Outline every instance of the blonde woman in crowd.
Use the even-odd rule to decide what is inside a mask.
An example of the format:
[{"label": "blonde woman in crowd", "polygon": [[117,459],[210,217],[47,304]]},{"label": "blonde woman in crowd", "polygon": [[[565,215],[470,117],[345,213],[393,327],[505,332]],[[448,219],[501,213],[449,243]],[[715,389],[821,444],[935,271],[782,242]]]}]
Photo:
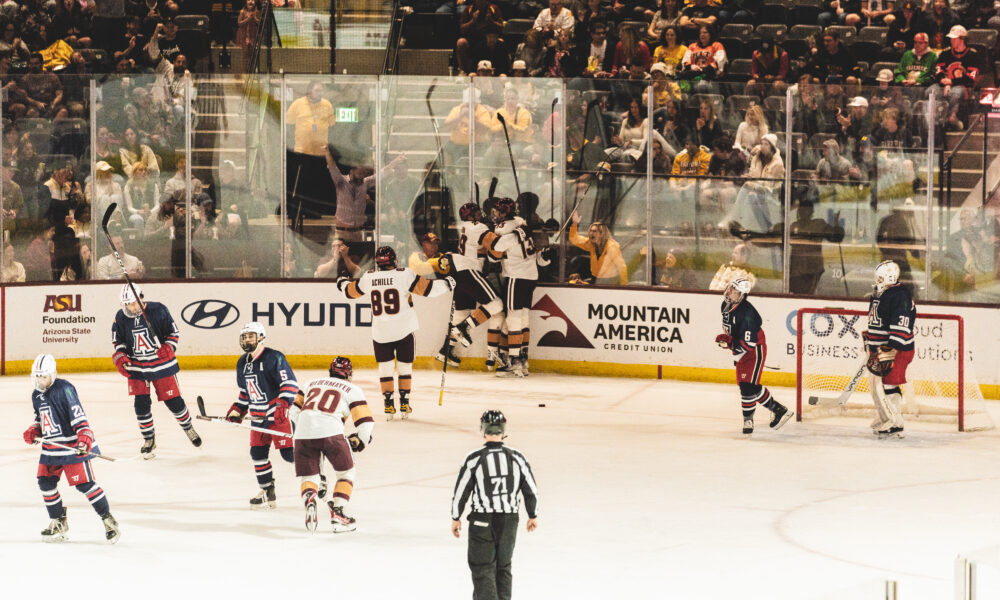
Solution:
[{"label": "blonde woman in crowd", "polygon": [[746,111],[744,121],[738,126],[736,136],[734,140],[733,147],[740,150],[748,155],[754,147],[758,146],[765,135],[769,134],[769,129],[761,106],[757,104],[752,104]]},{"label": "blonde woman in crowd", "polygon": [[622,255],[619,243],[613,239],[607,225],[599,221],[594,222],[589,226],[587,238],[578,234],[578,227],[581,217],[575,210],[571,217],[571,225],[569,231],[569,239],[575,246],[590,253],[590,271],[595,283],[609,285],[627,285],[629,280],[626,265]]}]

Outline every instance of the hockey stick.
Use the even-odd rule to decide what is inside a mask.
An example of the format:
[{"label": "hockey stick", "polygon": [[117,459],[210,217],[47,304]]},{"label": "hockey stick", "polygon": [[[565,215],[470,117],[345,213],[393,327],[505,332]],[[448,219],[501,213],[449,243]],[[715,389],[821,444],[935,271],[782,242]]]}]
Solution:
[{"label": "hockey stick", "polygon": [[516,168],[514,158],[512,152],[508,131],[506,120],[498,111],[495,118],[501,123],[505,135],[505,139],[514,179],[517,195],[519,198],[521,193],[520,191]]},{"label": "hockey stick", "polygon": [[445,354],[443,363],[442,374],[440,385],[438,402],[441,407],[443,404],[443,398],[446,376],[448,365],[448,360],[451,353],[452,344],[451,331],[451,321],[453,320],[455,308],[455,295],[453,290],[449,316],[447,324],[447,334],[445,344]]},{"label": "hockey stick", "polygon": [[554,220],[554,182],[555,163],[554,114],[555,108],[558,101],[558,97],[554,97],[552,101],[550,112],[550,219]]},{"label": "hockey stick", "polygon": [[230,421],[224,417],[218,416],[209,416],[205,414],[204,401],[202,397],[198,396],[196,401],[200,414],[195,417],[199,419],[228,425],[281,437],[292,438],[293,434],[273,430],[242,423]]},{"label": "hockey stick", "polygon": [[[127,459],[119,459],[101,454],[97,454],[89,451],[85,453],[87,455],[109,461],[114,462],[133,459],[138,457],[131,457]],[[76,447],[66,445],[58,443],[36,439],[37,440],[32,443],[36,445],[40,443],[58,447],[61,448],[76,451]]]},{"label": "hockey stick", "polygon": [[113,202],[107,209],[102,220],[102,229],[105,234],[114,256],[122,270],[122,274],[137,301],[139,305],[141,314],[158,348],[163,345],[156,333],[146,313],[145,308],[138,292],[129,276],[123,261],[113,241],[108,229],[108,224],[113,213],[118,204]]},{"label": "hockey stick", "polygon": [[819,405],[823,406],[844,405],[847,401],[860,381],[866,369],[866,361],[860,367],[848,383],[846,389],[836,398],[823,398],[816,396],[810,396],[808,399],[808,405]]}]

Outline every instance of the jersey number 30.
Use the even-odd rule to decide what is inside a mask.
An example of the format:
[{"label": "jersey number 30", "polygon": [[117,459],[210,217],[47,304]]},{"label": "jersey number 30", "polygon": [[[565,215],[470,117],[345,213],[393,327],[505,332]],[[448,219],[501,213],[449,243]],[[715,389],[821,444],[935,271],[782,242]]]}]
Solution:
[{"label": "jersey number 30", "polygon": [[339,391],[332,389],[323,390],[319,388],[314,388],[309,390],[307,396],[302,408],[303,411],[316,409],[321,412],[332,413],[337,409],[341,396]]}]

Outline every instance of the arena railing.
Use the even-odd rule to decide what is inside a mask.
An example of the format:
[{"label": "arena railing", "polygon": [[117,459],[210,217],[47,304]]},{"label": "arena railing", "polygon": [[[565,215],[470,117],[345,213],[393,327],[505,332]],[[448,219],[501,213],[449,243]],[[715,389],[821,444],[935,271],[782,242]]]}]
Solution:
[{"label": "arena railing", "polygon": [[[541,269],[542,281],[702,289],[740,269],[753,273],[760,291],[855,297],[868,287],[874,265],[888,257],[904,262],[905,278],[925,300],[988,301],[996,299],[995,218],[987,223],[982,209],[969,203],[975,222],[961,229],[961,202],[935,203],[932,188],[940,180],[935,131],[936,97],[895,99],[879,88],[791,87],[783,95],[749,96],[722,84],[696,95],[660,81],[428,77],[272,76],[253,81],[212,77],[166,82],[154,75],[109,76],[90,84],[88,118],[46,127],[5,103],[4,158],[11,176],[38,191],[51,174],[52,160],[26,179],[21,139],[53,139],[54,126],[71,129],[61,148],[70,148],[81,190],[92,189],[87,225],[73,224],[74,240],[58,244],[57,269],[37,268],[40,246],[46,245],[44,212],[33,198],[19,216],[1,215],[17,259],[35,245],[28,281],[62,277],[74,242],[87,247],[93,265],[82,274],[97,279],[97,263],[110,252],[92,217],[114,201],[120,206],[111,222],[128,252],[143,260],[146,278],[250,277],[267,278],[338,276],[368,268],[376,245],[394,245],[402,263],[422,262],[420,237],[434,232],[446,252],[459,245],[458,208],[470,200],[489,207],[491,195],[517,198],[536,247],[553,243],[560,249],[555,264]],[[750,163],[765,131],[750,131],[750,121],[766,123],[784,166],[759,172],[755,179],[683,169],[671,174],[689,136],[704,161],[721,134],[744,146]],[[972,285],[954,286],[967,262],[970,243],[980,259]],[[900,135],[866,123],[874,112],[893,117],[910,135]],[[327,148],[349,200],[338,205],[327,161]],[[855,110],[865,127],[851,128],[838,120]],[[332,262],[336,237],[343,242],[348,260]],[[870,101],[866,112],[848,105],[855,97]],[[587,239],[597,221],[597,252]],[[581,219],[570,237],[574,209]],[[164,189],[176,196],[163,207]],[[506,133],[495,113],[505,115]]]}]

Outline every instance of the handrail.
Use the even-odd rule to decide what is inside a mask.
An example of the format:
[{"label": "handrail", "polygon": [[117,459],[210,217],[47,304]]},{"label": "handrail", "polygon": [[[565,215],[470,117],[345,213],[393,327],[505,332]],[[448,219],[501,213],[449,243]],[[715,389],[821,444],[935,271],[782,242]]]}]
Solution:
[{"label": "handrail", "polygon": [[399,0],[393,0],[393,6],[390,24],[390,28],[387,41],[382,70],[382,74],[387,75],[395,74],[398,65],[399,45],[401,37],[405,15],[401,8]]},{"label": "handrail", "polygon": [[943,164],[946,168],[950,168],[951,163],[955,156],[970,137],[974,129],[983,119],[985,115],[984,113],[979,113],[976,118],[969,126],[959,141],[951,151],[945,150],[946,155]]}]

